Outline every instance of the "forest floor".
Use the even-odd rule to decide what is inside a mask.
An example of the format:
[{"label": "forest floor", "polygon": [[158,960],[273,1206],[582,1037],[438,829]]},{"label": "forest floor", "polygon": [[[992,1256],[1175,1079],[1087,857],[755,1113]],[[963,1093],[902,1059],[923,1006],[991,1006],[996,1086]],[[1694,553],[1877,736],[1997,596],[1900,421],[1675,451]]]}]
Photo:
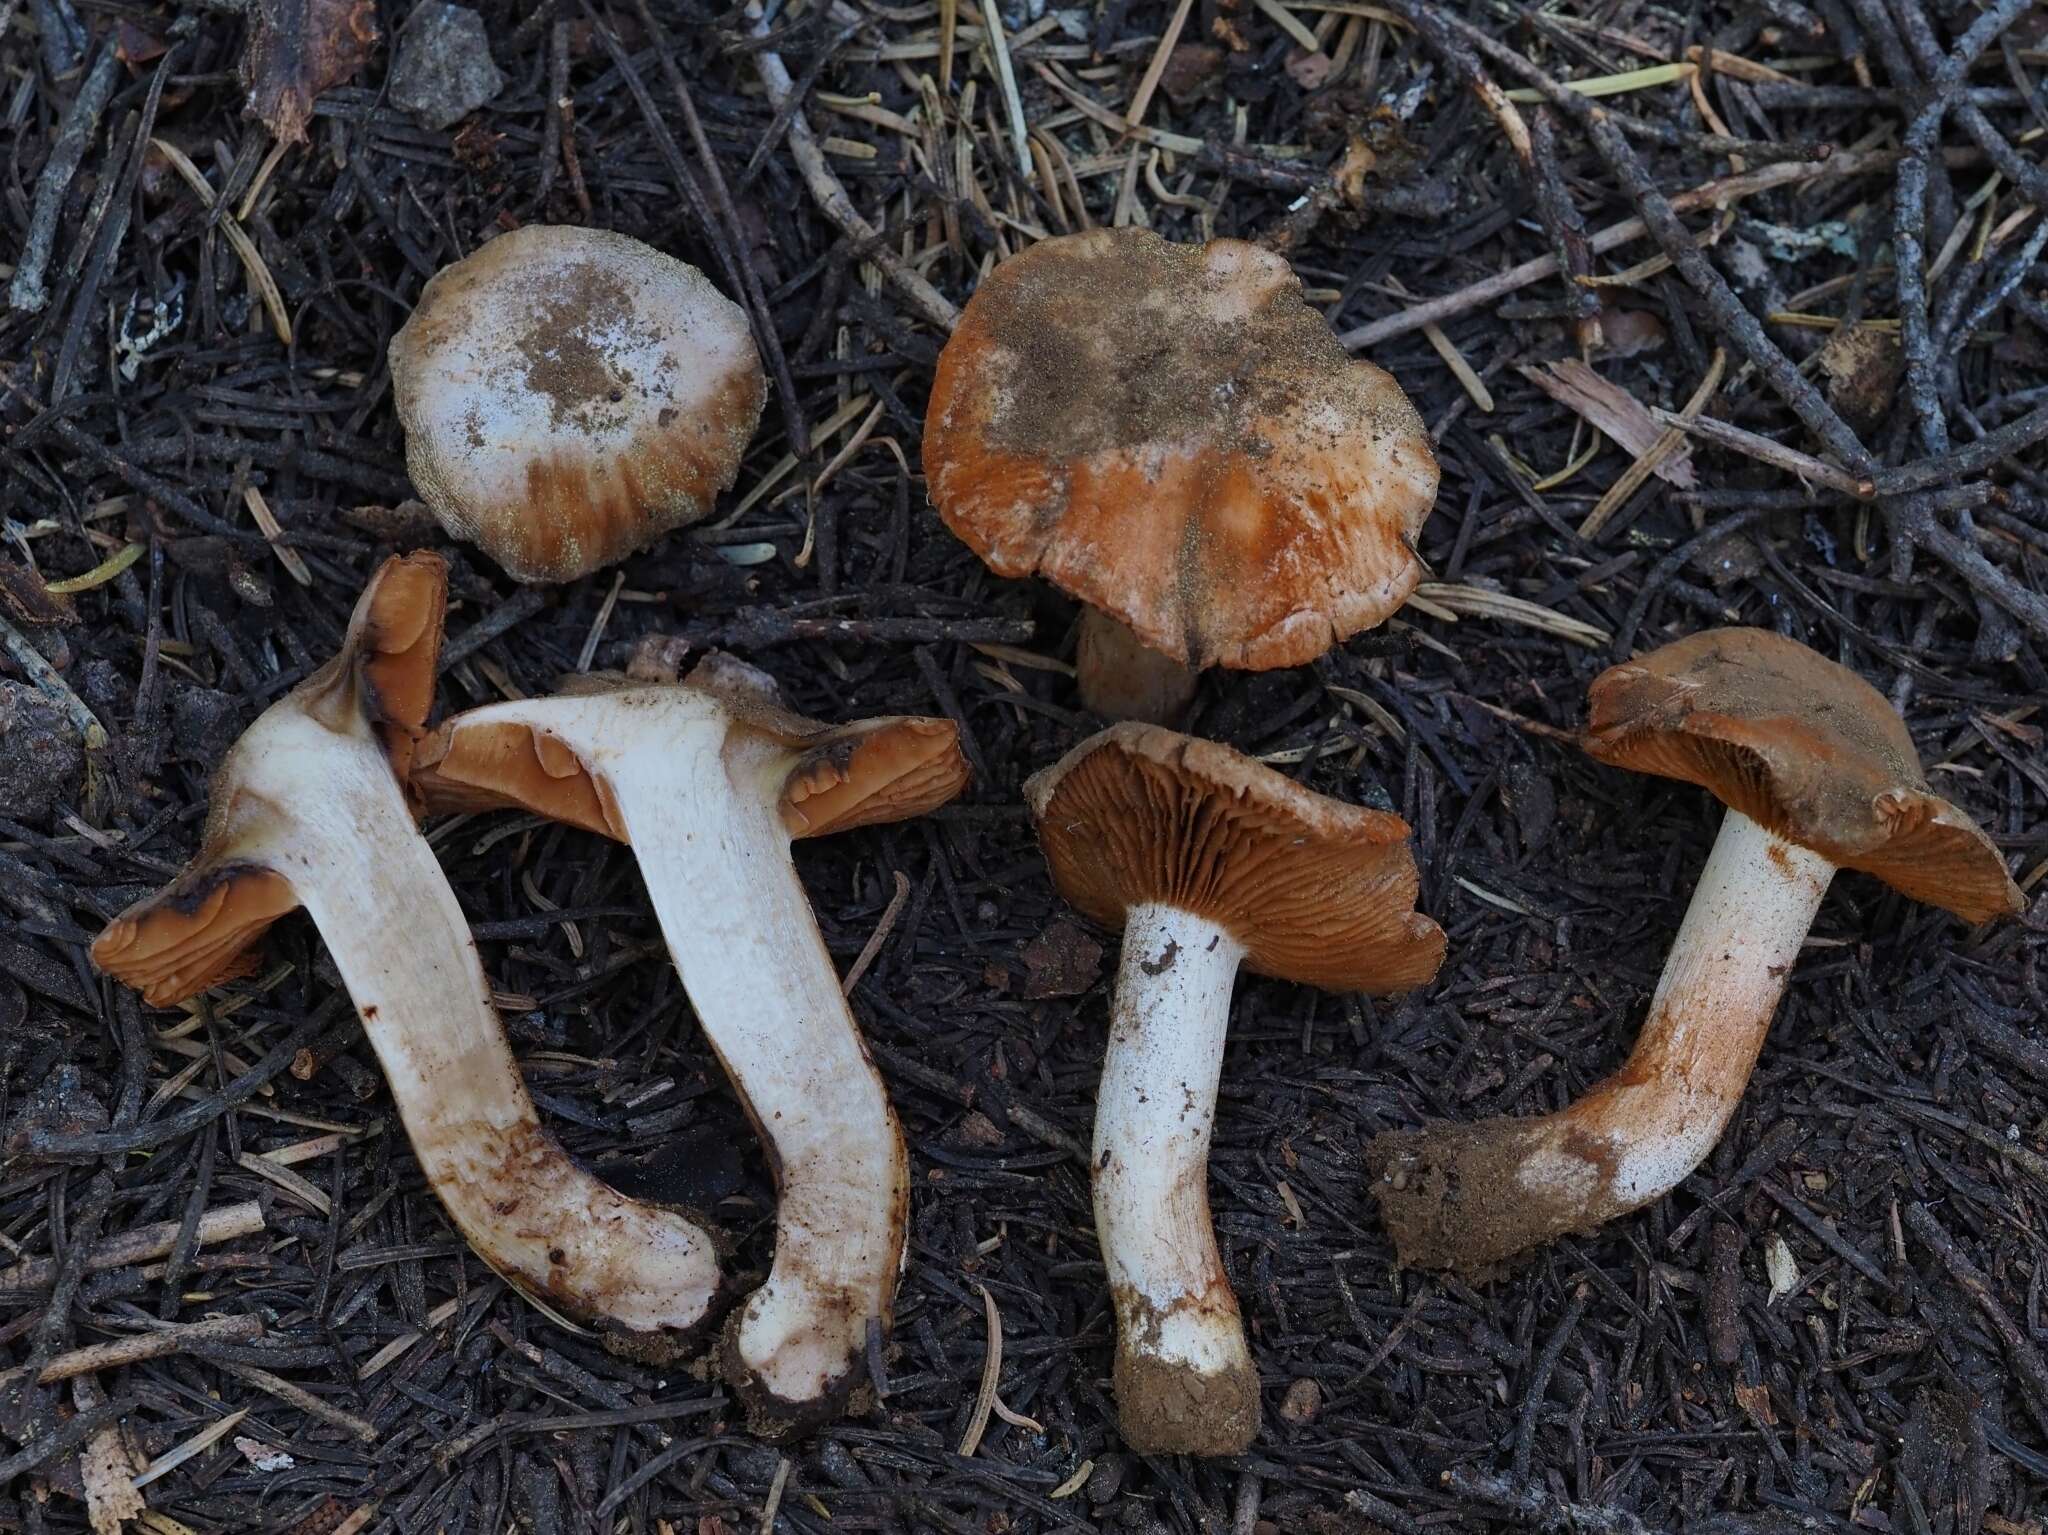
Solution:
[{"label": "forest floor", "polygon": [[[966,0],[786,0],[762,20],[691,0],[481,0],[496,94],[445,129],[400,105],[460,101],[477,40],[427,56],[404,0],[0,0],[0,1044],[0,1531],[83,1530],[94,1456],[151,1468],[132,1529],[217,1531],[1050,1532],[1898,1531],[2041,1535],[2048,1512],[2048,1049],[2039,892],[2048,860],[2048,373],[2045,10],[1883,0],[1424,6],[1417,0],[1020,0],[997,21]],[[621,1362],[524,1304],[464,1249],[425,1188],[330,962],[305,918],[279,924],[259,973],[185,1009],[149,1010],[90,968],[88,940],[195,850],[214,764],[263,707],[326,657],[377,560],[420,543],[453,565],[444,712],[626,662],[649,636],[739,650],[813,717],[941,713],[961,723],[975,784],[931,819],[801,846],[798,867],[841,965],[886,931],[853,1001],[905,1123],[914,1165],[910,1261],[873,1409],[788,1447],[753,1441],[721,1384]],[[940,524],[920,473],[921,415],[947,324],[992,264],[1042,236],[1124,222],[1281,250],[1336,330],[1401,381],[1437,439],[1443,488],[1419,542],[1432,582],[1391,623],[1293,671],[1206,674],[1187,728],[1259,755],[1322,792],[1405,815],[1450,958],[1423,992],[1375,1003],[1247,977],[1238,985],[1211,1172],[1216,1226],[1265,1387],[1266,1432],[1239,1460],[1137,1458],[1114,1432],[1110,1322],[1084,1160],[1116,945],[1063,910],[1038,856],[1020,784],[1095,727],[1072,691],[1073,604],[1043,583],[998,580]],[[1574,745],[1588,683],[1606,665],[1686,633],[1738,622],[1785,631],[1863,673],[1903,710],[1933,782],[1993,835],[2035,911],[1979,931],[1853,874],[1824,903],[1741,1111],[1705,1166],[1651,1209],[1472,1282],[1399,1271],[1370,1193],[1364,1148],[1383,1129],[1559,1107],[1623,1060],[1721,812],[1701,791],[1594,765]],[[541,221],[627,232],[699,266],[752,312],[773,386],[764,424],[718,521],[566,587],[520,589],[412,506],[384,353],[427,277],[499,231]],[[677,986],[626,849],[502,816],[434,829],[543,1114],[576,1156],[630,1190],[711,1210],[759,1271],[772,1239],[771,1173]],[[219,1316],[256,1318],[261,1337],[193,1335],[178,1353],[35,1383],[79,1348]],[[962,1457],[996,1318],[1003,1417]],[[208,1242],[198,1217],[255,1204],[241,1236]],[[39,702],[30,672],[105,728],[88,755],[64,698]],[[261,121],[239,71],[253,31]]]}]

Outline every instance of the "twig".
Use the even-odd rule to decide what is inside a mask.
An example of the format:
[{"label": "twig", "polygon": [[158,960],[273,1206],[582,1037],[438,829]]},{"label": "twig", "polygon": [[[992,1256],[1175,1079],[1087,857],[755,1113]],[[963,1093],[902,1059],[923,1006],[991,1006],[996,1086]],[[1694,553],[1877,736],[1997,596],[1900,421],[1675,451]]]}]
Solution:
[{"label": "twig", "polygon": [[1904,1210],[1904,1222],[1933,1252],[1958,1286],[1972,1299],[2002,1343],[2031,1415],[2044,1433],[2048,1433],[2048,1366],[2025,1332],[1999,1302],[1986,1275],[1964,1254],[1926,1205],[1915,1201]]},{"label": "twig", "polygon": [[254,1066],[220,1092],[193,1103],[175,1113],[136,1127],[99,1133],[61,1133],[37,1130],[29,1136],[27,1149],[36,1155],[53,1158],[115,1155],[161,1145],[184,1136],[256,1095],[265,1085],[288,1068],[299,1047],[307,1043],[325,1026],[332,1009],[324,1006],[314,1012]]},{"label": "twig", "polygon": [[260,1316],[238,1315],[178,1325],[78,1348],[54,1357],[36,1376],[37,1384],[48,1385],[99,1370],[111,1369],[177,1354],[201,1343],[248,1341],[263,1337],[264,1327]]},{"label": "twig", "polygon": [[1653,417],[1672,430],[1683,432],[1790,472],[1805,481],[1821,484],[1866,502],[1874,497],[1877,487],[1868,479],[1859,479],[1811,455],[1720,420],[1704,416],[1688,417],[1652,407]]},{"label": "twig", "polygon": [[[98,1272],[142,1263],[169,1255],[178,1236],[180,1221],[163,1221],[135,1228],[102,1241],[88,1252],[84,1261],[85,1272]],[[266,1227],[262,1208],[255,1200],[209,1210],[198,1222],[196,1243],[209,1245],[259,1233]],[[0,1292],[31,1292],[47,1288],[54,1280],[57,1265],[53,1259],[37,1258],[0,1271]]]},{"label": "twig", "polygon": [[665,77],[677,99],[711,199],[733,245],[732,258],[777,395],[785,421],[785,431],[793,452],[799,457],[808,457],[810,450],[808,423],[790,373],[782,344],[755,264],[744,257],[744,230],[721,169],[708,141],[685,76],[675,63],[667,36],[646,0],[635,0],[636,10],[656,46]]},{"label": "twig", "polygon": [[[1544,254],[1475,283],[1346,332],[1338,338],[1347,349],[1358,350],[1453,317],[1512,293],[1560,270],[1555,254]],[[1705,208],[1723,208],[1743,198],[1780,187],[1799,185],[1818,179],[1867,173],[1885,168],[1896,158],[1896,152],[1879,150],[1853,154],[1839,154],[1820,162],[1772,164],[1754,171],[1708,181],[1668,200],[1674,212],[1690,212]],[[1587,238],[1591,252],[1601,253],[1641,239],[1650,232],[1646,221],[1638,216],[1604,227]]]},{"label": "twig", "polygon": [[374,1443],[380,1436],[375,1425],[356,1415],[336,1407],[298,1386],[267,1371],[223,1358],[215,1358],[213,1362],[265,1392],[337,1428],[366,1443]]},{"label": "twig", "polygon": [[[923,317],[949,332],[958,322],[959,309],[885,245],[878,230],[855,208],[841,183],[830,168],[800,107],[789,114],[788,140],[791,152],[805,181],[826,217],[861,248],[860,256],[874,265],[903,294]],[[764,47],[755,52],[755,61],[771,104],[779,111],[791,98],[795,84],[778,52]],[[755,38],[767,37],[769,31],[758,0],[749,0],[745,12]]]},{"label": "twig", "polygon": [[34,688],[59,706],[77,730],[87,750],[96,751],[107,746],[108,736],[104,727],[27,638],[4,619],[0,617],[0,644],[20,667]]},{"label": "twig", "polygon": [[1654,1535],[1649,1525],[1627,1510],[1565,1501],[1541,1484],[1511,1482],[1507,1477],[1456,1466],[1441,1475],[1442,1486],[1458,1496],[1507,1511],[1545,1535]]},{"label": "twig", "polygon": [[0,1486],[10,1486],[15,1479],[44,1464],[54,1457],[68,1453],[81,1445],[102,1427],[127,1415],[136,1406],[132,1398],[119,1396],[95,1408],[81,1412],[27,1443],[20,1451],[0,1461]]},{"label": "twig", "polygon": [[1036,628],[1030,620],[893,618],[849,619],[792,616],[769,609],[744,609],[725,621],[683,627],[680,635],[693,646],[724,646],[745,649],[812,640],[919,644],[948,641],[1019,644],[1032,638]]},{"label": "twig", "polygon": [[15,310],[38,313],[48,304],[48,292],[43,280],[66,195],[121,75],[116,34],[111,32],[64,117],[38,180],[28,231],[9,289],[9,303]]}]

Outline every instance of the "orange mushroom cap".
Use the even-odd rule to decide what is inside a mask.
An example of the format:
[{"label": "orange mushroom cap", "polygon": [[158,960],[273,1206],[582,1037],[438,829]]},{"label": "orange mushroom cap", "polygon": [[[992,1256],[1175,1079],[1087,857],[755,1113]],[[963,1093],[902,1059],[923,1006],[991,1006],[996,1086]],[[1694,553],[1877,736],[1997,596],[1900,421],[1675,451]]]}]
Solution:
[{"label": "orange mushroom cap", "polygon": [[731,486],[765,403],[766,383],[745,314],[696,269],[621,234],[561,226],[529,226],[499,236],[434,276],[389,348],[394,398],[406,432],[408,468],[418,490],[452,536],[476,543],[519,581],[563,582],[621,559],[665,533],[709,516],[717,495]]},{"label": "orange mushroom cap", "polygon": [[[124,911],[93,942],[91,955],[98,968],[142,992],[151,1006],[170,1005],[253,970],[260,959],[255,945],[271,923],[300,905],[286,873],[269,867],[252,852],[271,816],[268,804],[239,785],[237,743],[215,775],[200,852],[176,881]],[[446,566],[437,554],[421,552],[386,560],[360,597],[339,652],[272,708],[299,708],[339,734],[374,731],[402,784],[431,707],[445,610]]]},{"label": "orange mushroom cap", "polygon": [[[575,678],[574,692],[659,693],[671,685],[715,696],[735,722],[798,754],[783,784],[779,815],[792,837],[803,838],[918,817],[954,799],[965,787],[970,773],[951,720],[917,717],[886,717],[835,725],[810,720],[787,709],[769,675],[728,655],[713,652],[678,685],[646,684],[612,676]],[[458,811],[520,808],[626,843],[625,825],[601,777],[590,774],[568,745],[521,721],[472,722],[457,714],[422,742],[412,781],[431,811]]]},{"label": "orange mushroom cap", "polygon": [[932,497],[949,527],[1003,577],[1039,574],[1120,621],[1149,646],[1187,665],[1264,669],[1306,663],[1346,636],[1384,621],[1421,579],[1413,542],[1434,501],[1439,472],[1422,420],[1390,374],[1347,356],[1282,258],[1242,241],[1180,246],[1128,227],[1044,240],[998,266],[973,295],[940,358],[926,421],[924,460]]},{"label": "orange mushroom cap", "polygon": [[1435,922],[1413,910],[1419,883],[1406,823],[1398,816],[1329,799],[1225,746],[1149,725],[1124,722],[1093,736],[1027,782],[1025,790],[1055,882],[1067,902],[1104,926],[1121,927],[1130,907],[1156,901],[1216,921],[1247,947],[1245,964],[1258,973],[1338,991],[1401,992],[1428,982],[1441,966],[1446,938]]},{"label": "orange mushroom cap", "polygon": [[1994,844],[1962,809],[1929,791],[1912,738],[1889,701],[1859,675],[1790,638],[1754,628],[1721,628],[1689,636],[1603,673],[1591,684],[1584,750],[1604,763],[1697,784],[1769,830],[1843,866],[1874,875],[1902,893],[1975,922],[2021,911],[2025,903]]}]

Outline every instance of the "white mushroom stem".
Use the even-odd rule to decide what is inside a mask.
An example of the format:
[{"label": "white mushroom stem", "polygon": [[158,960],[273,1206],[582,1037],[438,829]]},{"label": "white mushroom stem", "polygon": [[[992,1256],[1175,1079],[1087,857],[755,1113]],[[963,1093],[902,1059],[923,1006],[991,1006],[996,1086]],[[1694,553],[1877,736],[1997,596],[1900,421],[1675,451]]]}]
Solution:
[{"label": "white mushroom stem", "polygon": [[706,721],[673,731],[656,750],[606,753],[605,771],[669,947],[703,1029],[772,1153],[778,1181],[777,1244],[769,1277],[747,1300],[732,1338],[747,1385],[787,1407],[820,1403],[845,1384],[863,1355],[871,1321],[886,1329],[905,1252],[909,1167],[900,1127],[861,1039],[794,865],[778,804],[791,753],[763,738],[728,734],[724,714],[708,709]]},{"label": "white mushroom stem", "polygon": [[429,844],[418,834],[383,749],[368,735],[341,737],[298,709],[275,709],[253,728],[237,751],[244,793],[262,802],[263,833],[243,841],[287,879],[319,930],[361,1017],[423,1171],[464,1238],[498,1273],[544,1302],[605,1328],[623,1348],[651,1355],[673,1354],[710,1316],[721,1285],[717,1251],[704,1232],[678,1214],[627,1199],[572,1162],[541,1124],[505,1039],[469,927]]},{"label": "white mushroom stem", "polygon": [[1569,1231],[1585,1230],[1641,1207],[1675,1189],[1713,1149],[1742,1097],[1793,965],[1837,867],[1729,809],[1666,962],[1638,1040],[1625,1066],[1559,1113],[1382,1137],[1374,1150],[1383,1208],[1404,1262],[1427,1267],[1479,1268]]},{"label": "white mushroom stem", "polygon": [[1109,1039],[1098,1097],[1092,1158],[1096,1224],[1116,1314],[1116,1392],[1126,1439],[1143,1452],[1231,1453],[1247,1444],[1257,1421],[1257,1384],[1238,1308],[1215,1241],[1208,1201],[1207,1166],[1232,990],[1244,948],[1217,923],[1165,904],[1142,904],[1128,911]]}]

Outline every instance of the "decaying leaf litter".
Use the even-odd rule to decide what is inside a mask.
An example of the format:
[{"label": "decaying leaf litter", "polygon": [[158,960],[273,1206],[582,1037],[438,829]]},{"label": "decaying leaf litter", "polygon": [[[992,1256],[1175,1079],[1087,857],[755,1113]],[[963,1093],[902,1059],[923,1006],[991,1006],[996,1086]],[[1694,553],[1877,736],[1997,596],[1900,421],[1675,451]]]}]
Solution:
[{"label": "decaying leaf litter", "polygon": [[[7,123],[0,358],[4,527],[0,995],[4,1127],[0,1528],[84,1529],[91,1514],[150,1530],[1179,1528],[2038,1529],[2048,1463],[2048,1380],[2039,1303],[2048,1072],[2038,921],[1977,936],[1856,880],[1823,909],[1743,1107],[1717,1153],[1670,1202],[1479,1285],[1397,1274],[1364,1184],[1364,1146],[1380,1129],[1556,1108],[1622,1058],[1714,822],[1694,796],[1598,768],[1571,745],[1587,682],[1608,661],[1717,622],[1777,627],[1858,668],[1904,709],[1935,781],[1998,839],[2030,894],[2043,880],[2043,472],[2040,13],[1873,0],[1684,10],[1288,3],[712,8],[483,7],[497,94],[445,131],[392,104],[409,37],[477,37],[443,18],[320,4],[115,12],[0,0]],[[148,1014],[84,963],[91,934],[194,851],[210,767],[245,724],[328,655],[374,561],[421,542],[455,561],[443,709],[544,691],[561,672],[739,649],[813,716],[941,712],[961,721],[978,783],[962,805],[796,855],[823,925],[907,1125],[915,1170],[911,1265],[873,1411],[785,1451],[748,1442],[722,1388],[626,1366],[509,1295],[448,1230],[409,1155],[331,966],[303,921],[279,929],[261,974],[188,1010]],[[986,265],[1042,235],[1117,223],[1256,238],[1288,255],[1336,330],[1401,379],[1437,436],[1445,484],[1420,546],[1434,576],[1394,622],[1301,671],[1207,674],[1192,723],[1331,794],[1404,814],[1451,957],[1435,986],[1400,1004],[1361,1004],[1249,979],[1238,988],[1211,1174],[1219,1238],[1269,1400],[1265,1439],[1241,1462],[1137,1461],[1110,1436],[1109,1317],[1082,1166],[1107,1002],[1093,939],[1060,910],[1029,834],[1020,783],[1092,728],[1072,701],[1072,604],[989,576],[926,507],[917,449],[932,357]],[[410,509],[383,352],[427,276],[496,229],[582,221],[636,235],[697,264],[750,312],[770,375],[769,415],[720,521],[560,591],[516,587]],[[625,851],[530,819],[435,828],[537,1101],[569,1148],[629,1192],[713,1209],[763,1269],[774,1208],[767,1170],[689,1014]],[[1537,381],[1585,367],[1643,408],[1625,450]],[[301,146],[290,115],[244,116],[246,66],[262,100],[311,102]]]}]

